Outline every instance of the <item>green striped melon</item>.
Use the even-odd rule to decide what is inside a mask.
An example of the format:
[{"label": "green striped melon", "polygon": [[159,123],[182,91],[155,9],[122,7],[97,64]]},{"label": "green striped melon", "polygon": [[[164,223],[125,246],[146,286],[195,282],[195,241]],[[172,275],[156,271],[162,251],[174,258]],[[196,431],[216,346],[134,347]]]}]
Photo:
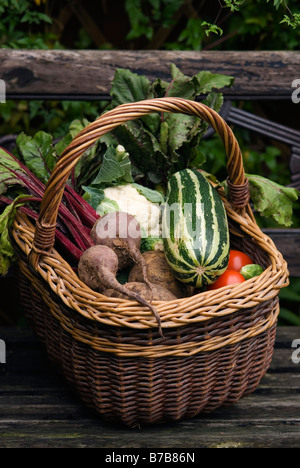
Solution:
[{"label": "green striped melon", "polygon": [[228,264],[230,244],[228,222],[224,205],[217,191],[211,184],[204,175],[197,171],[189,169],[185,169],[172,175],[168,183],[168,191],[162,217],[162,231],[165,255],[168,263],[172,269],[177,279],[184,283],[200,288],[213,282],[226,270]]}]

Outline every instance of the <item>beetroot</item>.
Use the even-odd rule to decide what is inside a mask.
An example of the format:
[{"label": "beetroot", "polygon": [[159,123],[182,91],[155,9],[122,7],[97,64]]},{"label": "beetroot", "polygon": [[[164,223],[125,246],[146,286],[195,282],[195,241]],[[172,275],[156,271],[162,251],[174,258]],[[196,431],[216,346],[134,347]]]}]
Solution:
[{"label": "beetroot", "polygon": [[141,241],[142,234],[140,224],[134,216],[122,211],[108,213],[96,221],[91,230],[90,235],[95,245],[105,245],[111,248],[117,255],[119,263],[119,269],[123,269],[129,266],[134,262],[141,266],[144,281],[152,291],[152,286],[147,275],[147,268],[145,260],[140,251]]},{"label": "beetroot", "polygon": [[126,295],[129,298],[137,301],[143,305],[147,306],[153,313],[157,321],[160,333],[162,336],[161,321],[156,308],[153,306],[137,293],[126,288],[126,286],[119,283],[116,277],[118,269],[118,258],[115,252],[109,247],[105,245],[96,245],[87,249],[82,255],[78,264],[78,276],[84,283],[92,289],[102,292],[108,289],[112,289]]}]

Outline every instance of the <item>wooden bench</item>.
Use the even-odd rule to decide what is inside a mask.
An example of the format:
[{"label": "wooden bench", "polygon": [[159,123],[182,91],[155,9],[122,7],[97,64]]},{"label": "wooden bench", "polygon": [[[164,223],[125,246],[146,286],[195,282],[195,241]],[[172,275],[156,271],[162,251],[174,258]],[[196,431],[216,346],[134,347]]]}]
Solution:
[{"label": "wooden bench", "polygon": [[[0,328],[0,338],[5,345],[5,363],[0,363],[0,447],[62,447],[66,448],[91,447],[103,448],[105,453],[122,453],[122,448],[127,448],[129,454],[136,448],[185,451],[192,453],[195,448],[233,447],[298,448],[300,432],[300,402],[299,398],[300,380],[300,327],[278,327],[274,357],[270,368],[257,390],[231,407],[222,408],[211,414],[173,424],[129,430],[115,425],[106,424],[84,407],[71,392],[67,385],[50,363],[30,329],[5,326]],[[243,111],[230,103],[248,100],[256,101],[261,100],[285,103],[292,108],[292,81],[300,77],[300,54],[296,52],[223,52],[151,51],[34,51],[1,49],[0,54],[0,78],[6,83],[6,100],[19,99],[80,100],[85,101],[109,99],[108,92],[116,67],[129,68],[152,79],[159,78],[168,80],[170,63],[176,63],[185,74],[191,75],[203,69],[235,76],[234,87],[224,90],[226,104],[222,111],[228,123],[241,126],[273,140],[277,140],[290,147],[291,184],[300,189],[300,133],[279,118],[279,122],[271,122]],[[300,276],[300,228],[266,230],[288,262],[291,276]],[[9,315],[10,303],[3,287],[1,291],[1,303]]]},{"label": "wooden bench", "polygon": [[103,422],[89,410],[73,395],[63,379],[53,367],[31,331],[27,329],[6,327],[0,327],[0,335],[7,345],[7,365],[0,364],[0,448],[102,448],[104,453],[121,453],[124,448],[130,453],[136,448],[155,449],[160,453],[162,449],[192,452],[197,448],[299,448],[300,428],[300,401],[299,397],[300,379],[300,363],[293,363],[291,354],[297,350],[291,347],[293,340],[300,339],[299,327],[279,327],[273,360],[268,372],[255,392],[232,406],[189,420],[158,426],[129,429]]}]

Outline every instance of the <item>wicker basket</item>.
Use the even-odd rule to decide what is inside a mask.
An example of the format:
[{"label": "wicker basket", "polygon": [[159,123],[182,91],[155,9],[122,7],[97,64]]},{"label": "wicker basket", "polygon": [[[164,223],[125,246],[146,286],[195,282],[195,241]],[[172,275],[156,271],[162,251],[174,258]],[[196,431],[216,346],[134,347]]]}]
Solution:
[{"label": "wicker basket", "polygon": [[[44,193],[38,222],[34,226],[22,212],[18,211],[11,233],[19,255],[20,289],[22,303],[34,330],[46,347],[50,359],[57,363],[66,379],[80,396],[85,404],[97,411],[104,420],[118,422],[131,426],[188,418],[234,402],[255,390],[270,364],[272,358],[279,307],[278,299],[279,289],[288,285],[288,272],[286,263],[270,238],[263,234],[257,225],[249,204],[249,188],[245,177],[240,149],[232,131],[218,114],[203,104],[178,98],[160,98],[122,105],[106,113],[90,124],[77,136],[64,152],[53,171]],[[166,302],[154,302],[161,318],[164,337],[159,334],[156,321],[150,310],[133,301],[108,297],[92,290],[82,283],[69,265],[54,248],[57,213],[66,182],[79,158],[99,137],[125,122],[153,112],[174,112],[197,116],[211,124],[222,140],[226,151],[229,193],[227,197],[220,191],[227,212],[231,235],[231,247],[243,250],[265,268],[263,274],[238,285]]]}]

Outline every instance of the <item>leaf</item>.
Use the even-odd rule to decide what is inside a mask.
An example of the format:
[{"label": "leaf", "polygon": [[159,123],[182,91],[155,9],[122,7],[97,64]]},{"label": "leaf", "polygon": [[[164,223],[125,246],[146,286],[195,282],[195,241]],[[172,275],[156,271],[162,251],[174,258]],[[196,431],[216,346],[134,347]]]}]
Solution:
[{"label": "leaf", "polygon": [[139,122],[135,121],[129,121],[116,129],[116,134],[118,139],[127,149],[130,155],[130,159],[142,174],[149,174],[150,172],[158,174],[162,171],[162,165],[167,159],[167,155],[162,152],[159,142],[156,138],[155,134],[145,128],[146,127]]},{"label": "leaf", "polygon": [[192,169],[198,169],[204,164],[206,160],[206,156],[203,153],[199,148],[200,147],[196,146],[192,148],[190,158],[188,167]]},{"label": "leaf", "polygon": [[100,189],[95,187],[85,186],[81,186],[84,191],[83,199],[85,200],[96,210],[98,206],[102,201],[105,197],[103,189]]},{"label": "leaf", "polygon": [[85,128],[90,122],[86,119],[81,119],[83,120],[78,119],[74,119],[70,124],[69,128],[69,132],[72,138],[75,138],[79,132]]},{"label": "leaf", "polygon": [[299,198],[299,192],[293,188],[283,186],[261,176],[245,174],[249,181],[251,198],[253,202],[255,210],[256,210],[263,216],[268,217],[272,217],[275,221],[281,225],[288,227],[292,225],[293,203]]},{"label": "leaf", "polygon": [[23,205],[22,199],[26,198],[28,200],[28,195],[21,195],[16,198],[14,202],[7,206],[1,214],[0,217],[0,276],[5,276],[8,272],[9,268],[15,257],[15,251],[10,239],[9,229],[14,219],[17,207]]},{"label": "leaf", "polygon": [[169,114],[166,119],[168,124],[168,146],[172,160],[174,160],[174,156],[176,152],[189,138],[189,131],[193,128],[194,124],[194,117],[182,114]]},{"label": "leaf", "polygon": [[285,23],[292,28],[295,29],[300,26],[300,13],[292,13],[291,16],[287,15],[285,15],[280,23],[281,24]]},{"label": "leaf", "polygon": [[193,50],[200,50],[202,47],[202,43],[205,32],[205,30],[202,25],[203,21],[199,18],[189,18],[187,22],[186,26],[181,32],[177,40],[179,43],[183,43],[186,48]]},{"label": "leaf", "polygon": [[[135,102],[143,100],[153,96],[153,92],[151,90],[151,83],[145,76],[134,73],[127,69],[116,69],[116,70],[112,84],[110,93],[112,97],[111,108],[129,102]],[[155,113],[144,116],[140,120],[145,123],[149,130],[154,133],[158,130],[160,122],[160,118],[158,114]]]},{"label": "leaf", "polygon": [[96,208],[97,213],[101,216],[102,216],[108,213],[113,212],[119,211],[120,208],[119,207],[118,203],[114,200],[109,199],[107,198],[103,198],[100,203]]},{"label": "leaf", "polygon": [[108,184],[117,183],[132,182],[131,168],[131,164],[128,153],[125,150],[120,144],[117,148],[112,147],[108,147],[104,155],[102,164],[97,176],[93,181],[91,185],[104,185]]},{"label": "leaf", "polygon": [[[283,2],[283,0],[273,0],[273,4],[276,9],[278,9]],[[270,0],[267,0],[267,4],[269,1]]]},{"label": "leaf", "polygon": [[53,140],[51,135],[39,130],[33,137],[24,134],[23,132],[18,135],[16,142],[19,151],[28,169],[36,175],[43,183],[47,183],[50,174],[54,167],[56,162],[55,153],[52,146]]},{"label": "leaf", "polygon": [[[238,11],[241,4],[242,5],[244,2],[244,0],[224,0],[225,6],[226,7],[230,8],[231,11]],[[267,0],[268,3],[269,0]],[[282,0],[278,0],[280,1]]]},{"label": "leaf", "polygon": [[150,88],[150,97],[159,98],[165,97],[167,91],[170,85],[169,83],[158,78],[152,84]]},{"label": "leaf", "polygon": [[207,37],[211,33],[222,35],[223,34],[223,30],[218,26],[214,24],[210,23],[206,21],[202,21],[201,24],[202,28],[204,26],[206,26],[205,33]]},{"label": "leaf", "polygon": [[175,65],[177,64],[171,63],[170,68],[171,75],[172,79],[173,80],[179,77],[183,77],[185,76],[181,70]]},{"label": "leaf", "polygon": [[179,97],[192,100],[196,97],[195,86],[192,78],[183,74],[180,70],[175,64],[171,64],[171,74],[172,80],[166,91],[166,96],[175,97]]},{"label": "leaf", "polygon": [[[198,148],[201,138],[207,129],[207,124],[199,118],[182,114],[170,113],[152,113],[136,120],[128,121],[114,130],[114,134],[119,143],[125,146],[130,155],[130,158],[138,173],[143,176],[146,183],[165,183],[170,173],[187,166],[191,160],[194,167],[199,167],[203,160],[203,156]],[[223,102],[221,94],[211,90],[231,85],[233,81],[232,77],[216,74],[206,71],[200,72],[193,76],[184,75],[175,63],[170,64],[171,79],[169,83],[158,78],[152,84],[146,77],[137,75],[126,69],[117,69],[112,83],[111,92],[112,99],[111,108],[124,103],[139,101],[147,98],[177,97],[194,100],[201,94],[207,94],[205,103],[218,111],[221,107]]]},{"label": "leaf", "polygon": [[71,142],[73,139],[71,134],[69,133],[68,132],[65,136],[58,141],[54,148],[57,155],[60,156],[62,153]]},{"label": "leaf", "polygon": [[214,92],[210,92],[207,96],[203,103],[217,112],[219,112],[223,104],[223,95],[220,93]]},{"label": "leaf", "polygon": [[51,18],[47,15],[41,12],[39,12],[38,15],[38,21],[39,19],[38,23],[41,23],[39,22],[43,21],[47,23],[52,24],[53,22]]},{"label": "leaf", "polygon": [[132,186],[142,195],[149,201],[153,203],[163,203],[164,201],[164,199],[163,194],[155,190],[151,189],[136,183],[132,183]]},{"label": "leaf", "polygon": [[194,76],[194,81],[196,88],[196,94],[205,94],[210,92],[214,89],[221,89],[228,86],[231,87],[234,81],[234,77],[229,76],[225,75],[212,73],[208,71],[201,71]]},{"label": "leaf", "polygon": [[117,68],[112,83],[110,94],[112,97],[112,107],[123,104],[129,102],[134,102],[142,100],[147,98],[149,92],[150,86],[150,82],[145,76],[136,74],[127,69],[123,69]]},{"label": "leaf", "polygon": [[0,195],[6,192],[9,187],[13,185],[22,185],[19,179],[15,176],[13,172],[22,172],[18,163],[6,150],[0,148]]},{"label": "leaf", "polygon": [[164,122],[161,122],[160,131],[160,142],[161,148],[164,153],[167,153],[168,134],[168,124],[166,121],[162,121]]}]

